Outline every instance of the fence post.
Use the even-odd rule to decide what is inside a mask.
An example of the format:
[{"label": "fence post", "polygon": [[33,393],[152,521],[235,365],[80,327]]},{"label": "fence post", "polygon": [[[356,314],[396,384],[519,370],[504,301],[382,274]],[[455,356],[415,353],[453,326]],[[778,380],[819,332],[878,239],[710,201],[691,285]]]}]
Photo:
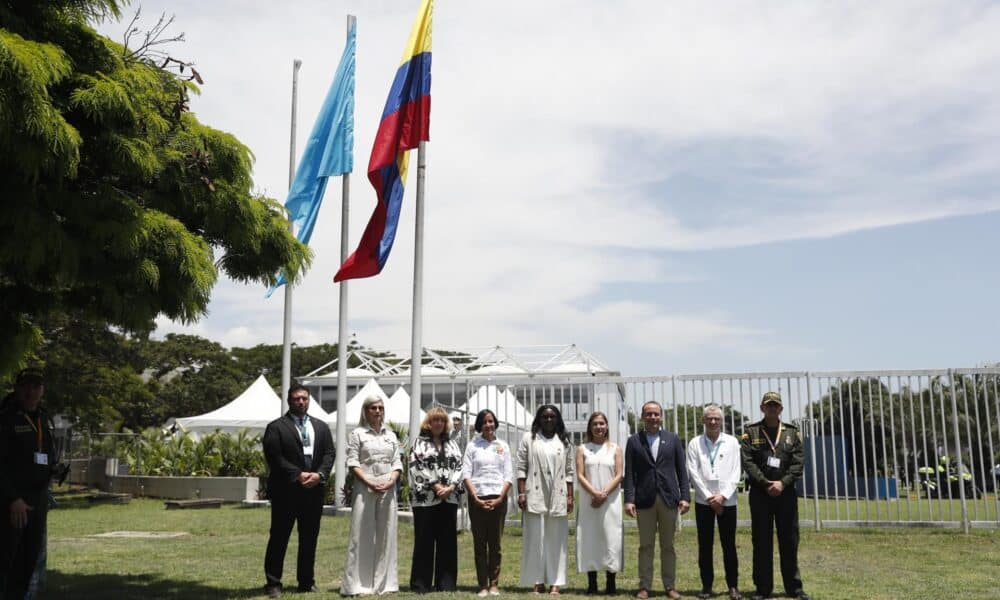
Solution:
[{"label": "fence post", "polygon": [[[964,463],[962,457],[956,394],[955,391],[955,375],[953,369],[948,369],[951,396],[953,431],[956,456],[956,460],[959,492],[961,504],[961,517],[963,530],[965,534],[969,534],[970,530],[970,526],[964,482],[962,478],[962,473],[964,473]],[[950,481],[944,482],[950,485]]]},{"label": "fence post", "polygon": [[820,512],[818,498],[818,479],[817,470],[818,470],[815,440],[816,434],[815,422],[813,418],[813,406],[811,390],[811,376],[809,372],[805,373],[807,390],[806,395],[808,410],[808,422],[810,429],[809,434],[811,462],[814,517],[814,528],[817,532],[821,531],[821,527]]}]

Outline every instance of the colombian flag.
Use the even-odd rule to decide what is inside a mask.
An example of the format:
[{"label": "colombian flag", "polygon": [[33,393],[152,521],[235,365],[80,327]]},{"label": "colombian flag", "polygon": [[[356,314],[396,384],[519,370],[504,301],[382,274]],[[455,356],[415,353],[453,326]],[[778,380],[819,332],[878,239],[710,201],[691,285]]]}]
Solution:
[{"label": "colombian flag", "polygon": [[419,142],[429,140],[431,69],[432,12],[433,0],[423,0],[400,64],[392,84],[375,139],[368,167],[368,177],[377,194],[378,202],[356,250],[344,263],[334,278],[335,282],[377,275],[383,269],[392,247],[398,224],[408,166],[408,151],[418,146]]}]

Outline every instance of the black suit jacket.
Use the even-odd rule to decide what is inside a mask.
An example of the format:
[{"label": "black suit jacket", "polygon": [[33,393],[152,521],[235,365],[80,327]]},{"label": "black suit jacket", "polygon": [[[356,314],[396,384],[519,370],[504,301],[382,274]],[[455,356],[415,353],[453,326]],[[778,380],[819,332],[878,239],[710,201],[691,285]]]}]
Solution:
[{"label": "black suit jacket", "polygon": [[285,496],[297,490],[303,489],[298,481],[299,475],[303,472],[315,472],[321,475],[321,484],[309,490],[323,490],[327,482],[334,463],[335,451],[332,435],[327,424],[311,416],[308,417],[313,427],[315,437],[311,464],[306,464],[301,438],[290,412],[272,422],[266,427],[262,442],[265,458],[269,468],[268,483],[268,493],[271,498]]},{"label": "black suit jacket", "polygon": [[625,466],[624,483],[625,503],[633,503],[638,508],[648,508],[654,505],[658,493],[668,507],[676,507],[681,500],[690,503],[690,489],[686,464],[686,453],[678,436],[674,433],[660,430],[658,435],[660,440],[657,457],[654,462],[644,429],[628,438],[625,451]]}]

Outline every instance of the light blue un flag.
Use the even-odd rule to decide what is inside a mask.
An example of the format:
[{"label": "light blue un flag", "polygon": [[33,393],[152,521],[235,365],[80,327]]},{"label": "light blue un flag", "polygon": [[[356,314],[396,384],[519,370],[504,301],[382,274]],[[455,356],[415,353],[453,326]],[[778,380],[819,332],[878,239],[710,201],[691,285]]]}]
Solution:
[{"label": "light blue un flag", "polygon": [[[307,142],[291,186],[285,206],[293,223],[297,239],[308,245],[316,222],[329,177],[352,172],[353,162],[356,24],[352,24],[341,60],[334,78]],[[267,291],[266,297],[270,297],[276,288],[287,283],[283,272],[277,283]]]}]

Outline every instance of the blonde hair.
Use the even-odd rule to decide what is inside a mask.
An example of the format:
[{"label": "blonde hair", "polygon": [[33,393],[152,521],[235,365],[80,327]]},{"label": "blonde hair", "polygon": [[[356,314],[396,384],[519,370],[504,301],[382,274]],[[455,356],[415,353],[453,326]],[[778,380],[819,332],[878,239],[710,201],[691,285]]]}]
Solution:
[{"label": "blonde hair", "polygon": [[442,435],[446,436],[451,432],[452,426],[451,419],[446,411],[441,407],[437,406],[429,410],[421,423],[419,431],[419,436],[432,437],[431,422],[436,418],[443,418],[445,422],[445,429]]},{"label": "blonde hair", "polygon": [[[376,403],[383,403],[383,410],[385,405],[382,399],[376,395],[371,395],[364,399],[361,409],[360,421],[359,422],[359,427],[369,427],[370,423],[367,417],[367,409],[372,405]],[[385,424],[384,415],[383,411],[383,425]]]}]

